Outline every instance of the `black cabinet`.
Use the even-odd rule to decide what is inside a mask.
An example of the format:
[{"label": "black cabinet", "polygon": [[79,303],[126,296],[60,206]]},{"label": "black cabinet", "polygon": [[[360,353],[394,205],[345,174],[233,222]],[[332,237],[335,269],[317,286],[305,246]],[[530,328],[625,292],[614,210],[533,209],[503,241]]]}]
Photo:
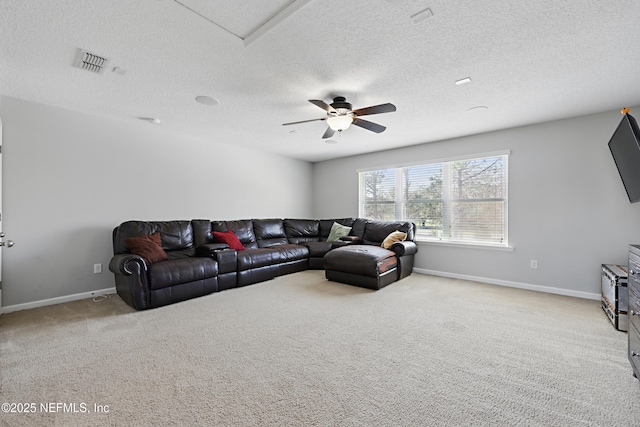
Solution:
[{"label": "black cabinet", "polygon": [[602,270],[601,305],[604,311],[607,315],[616,329],[622,331],[628,331],[628,270],[627,266],[611,264],[602,264]]},{"label": "black cabinet", "polygon": [[630,245],[629,249],[628,264],[628,306],[629,310],[628,349],[628,357],[633,369],[634,376],[640,379],[640,245]]}]

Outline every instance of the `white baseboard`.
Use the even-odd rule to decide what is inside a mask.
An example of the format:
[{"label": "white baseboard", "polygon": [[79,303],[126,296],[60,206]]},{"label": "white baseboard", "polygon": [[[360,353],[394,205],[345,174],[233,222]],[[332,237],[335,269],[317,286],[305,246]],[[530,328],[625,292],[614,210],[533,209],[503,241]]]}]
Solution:
[{"label": "white baseboard", "polygon": [[58,297],[26,303],[13,305],[4,307],[0,307],[0,314],[2,314],[45,306],[53,305],[62,303],[91,298],[97,296],[110,294],[114,294],[116,291],[115,287],[105,289],[81,293]]},{"label": "white baseboard", "polygon": [[[591,293],[560,288],[550,287],[497,279],[466,275],[419,268],[414,268],[413,272],[420,274],[431,275],[478,282],[502,286],[569,296],[586,299],[597,300],[601,300],[601,294],[597,293]],[[43,300],[27,303],[13,305],[4,307],[0,307],[0,314],[58,304],[73,301],[90,298],[101,295],[112,294],[116,293],[116,287],[99,290],[75,294]]]},{"label": "white baseboard", "polygon": [[601,294],[570,290],[561,288],[551,287],[518,282],[496,279],[452,273],[418,268],[414,268],[414,272],[421,274],[431,275],[451,278],[478,282],[502,286],[529,290],[562,295],[593,300],[601,300]]}]

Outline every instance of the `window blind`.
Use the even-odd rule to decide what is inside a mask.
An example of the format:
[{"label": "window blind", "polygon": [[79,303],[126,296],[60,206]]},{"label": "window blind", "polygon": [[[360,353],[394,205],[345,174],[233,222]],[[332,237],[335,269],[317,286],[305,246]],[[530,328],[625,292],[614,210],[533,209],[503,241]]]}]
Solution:
[{"label": "window blind", "polygon": [[414,222],[417,227],[417,237],[424,239],[497,245],[507,245],[507,166],[508,156],[504,154],[485,157],[360,172],[360,215],[368,218],[384,220],[404,220]]}]

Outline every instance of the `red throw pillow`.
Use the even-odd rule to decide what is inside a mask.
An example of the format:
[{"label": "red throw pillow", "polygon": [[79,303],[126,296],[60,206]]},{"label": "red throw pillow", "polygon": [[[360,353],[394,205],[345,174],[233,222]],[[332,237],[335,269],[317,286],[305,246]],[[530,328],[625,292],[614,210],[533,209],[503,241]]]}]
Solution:
[{"label": "red throw pillow", "polygon": [[231,230],[223,232],[214,232],[212,233],[216,241],[228,244],[229,248],[234,250],[241,251],[246,249],[239,240],[235,233]]},{"label": "red throw pillow", "polygon": [[151,235],[127,238],[124,242],[126,246],[130,249],[131,253],[143,257],[148,263],[152,263],[169,259],[166,253],[163,249],[161,242],[160,233],[155,233]]}]

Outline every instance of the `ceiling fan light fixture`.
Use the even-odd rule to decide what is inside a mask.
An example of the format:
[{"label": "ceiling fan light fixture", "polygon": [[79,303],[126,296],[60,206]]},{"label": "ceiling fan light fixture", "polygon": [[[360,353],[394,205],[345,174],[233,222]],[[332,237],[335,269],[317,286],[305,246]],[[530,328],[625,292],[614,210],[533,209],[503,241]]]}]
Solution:
[{"label": "ceiling fan light fixture", "polygon": [[344,97],[335,97],[333,102],[329,104],[321,100],[308,100],[313,104],[323,110],[327,113],[325,117],[315,119],[305,120],[295,122],[283,123],[284,126],[316,121],[326,121],[328,125],[322,137],[324,140],[332,138],[335,132],[341,132],[348,129],[351,124],[372,132],[379,133],[385,131],[386,127],[373,122],[361,119],[360,116],[394,112],[396,111],[396,106],[390,103],[381,104],[353,110],[351,103],[348,103]]},{"label": "ceiling fan light fixture", "polygon": [[330,117],[326,120],[330,128],[335,131],[342,131],[348,129],[353,121],[352,117],[348,115],[340,115],[336,116]]}]

